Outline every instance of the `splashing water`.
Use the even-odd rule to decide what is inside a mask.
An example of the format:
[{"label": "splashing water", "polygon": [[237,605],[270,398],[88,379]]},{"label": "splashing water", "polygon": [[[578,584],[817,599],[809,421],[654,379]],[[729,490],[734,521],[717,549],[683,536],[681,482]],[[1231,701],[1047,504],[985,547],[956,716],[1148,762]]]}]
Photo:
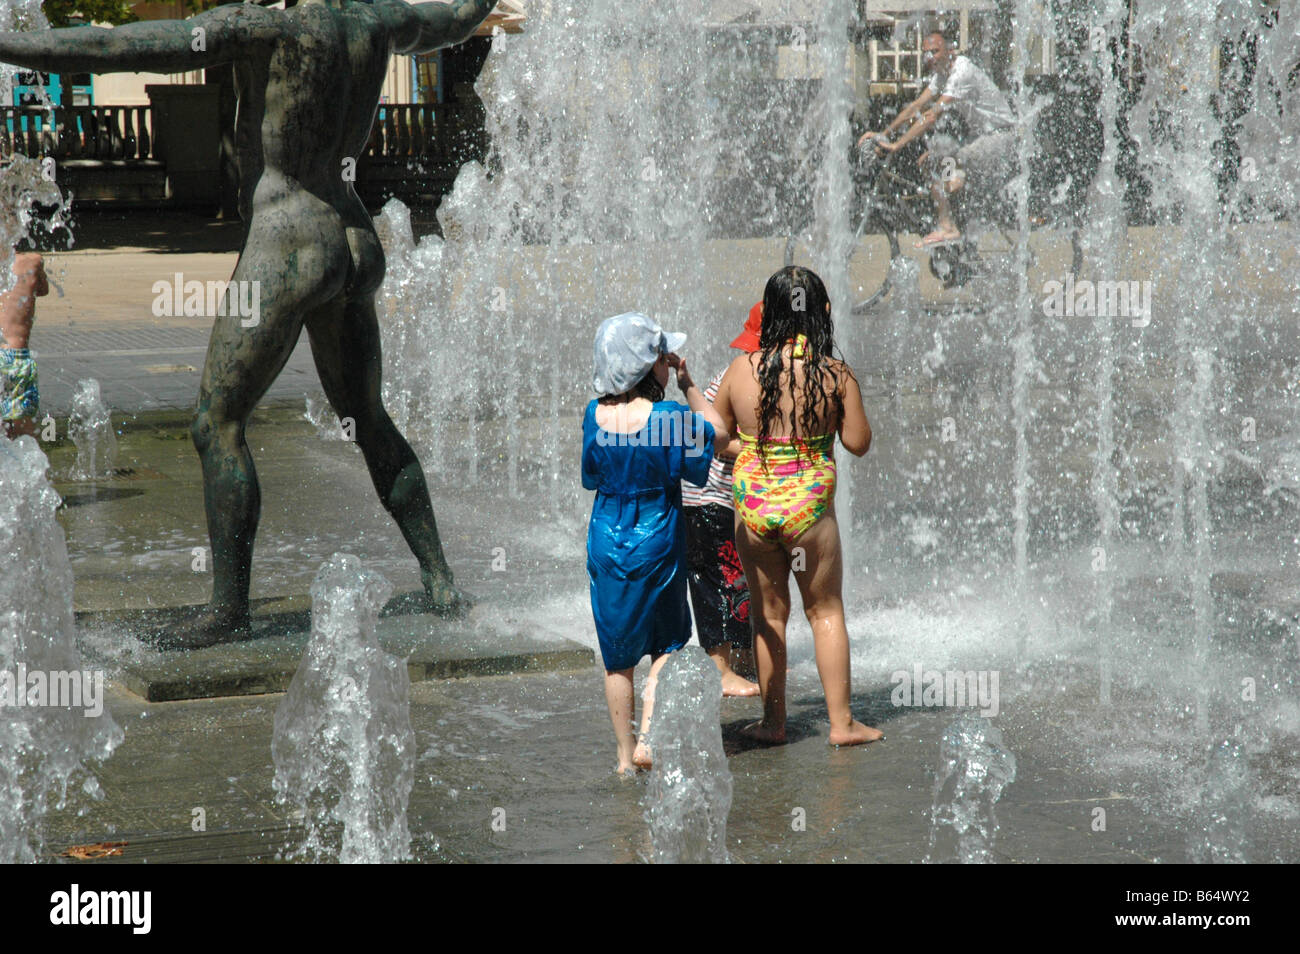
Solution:
[{"label": "splashing water", "polygon": [[69,433],[77,449],[76,461],[69,475],[73,480],[91,480],[112,475],[116,467],[117,444],[109,410],[101,396],[99,382],[94,378],[80,380],[73,398],[69,424]]},{"label": "splashing water", "polygon": [[[992,76],[1020,117],[1006,236],[984,223],[979,243],[986,270],[965,287],[938,291],[922,253],[889,258],[882,235],[863,235],[846,284],[847,194],[846,64],[867,62],[852,3],[783,4],[771,24],[749,22],[681,0],[664,0],[630,20],[614,1],[540,3],[523,36],[496,39],[478,84],[492,142],[486,163],[465,165],[438,213],[444,238],[414,239],[408,210],[391,203],[377,224],[390,259],[382,296],[386,403],[432,473],[506,494],[531,487],[547,520],[583,520],[590,504],[574,477],[575,418],[588,398],[590,334],[600,319],[636,306],[690,335],[686,351],[698,381],[723,364],[729,342],[781,258],[788,231],[814,220],[810,259],[833,293],[837,342],[860,379],[877,440],[865,463],[839,454],[846,603],[860,613],[877,579],[918,623],[916,644],[949,655],[929,599],[960,600],[966,619],[996,608],[1000,621],[974,648],[989,665],[1084,659],[1102,700],[1124,700],[1127,688],[1150,685],[1171,712],[1195,699],[1194,735],[1205,741],[1229,666],[1210,585],[1240,551],[1294,575],[1296,398],[1278,385],[1295,379],[1294,266],[1299,205],[1300,86],[1293,73],[1300,5],[1102,0],[1005,3],[964,52]],[[1145,283],[1147,304],[1052,313],[1043,301],[1050,283],[1070,280],[1121,289]],[[843,307],[866,271],[893,284],[874,315],[850,316]],[[1228,450],[1255,463],[1257,484],[1224,479]],[[1040,225],[1057,192],[1078,198],[1077,213]],[[1282,648],[1256,647],[1264,664],[1294,668]],[[811,635],[794,626],[791,647],[811,659]],[[1261,424],[1260,440],[1237,436],[1244,418]],[[1275,513],[1283,523],[1250,523],[1261,513]]]},{"label": "splashing water", "polygon": [[312,585],[312,632],[307,651],[274,718],[272,749],[277,800],[304,810],[308,835],[298,855],[312,860],[335,856],[343,863],[381,863],[402,861],[411,855],[406,813],[414,778],[415,741],[409,714],[409,675],[404,662],[385,653],[378,644],[375,631],[379,612],[392,591],[391,583],[349,554],[336,554],[323,564]]},{"label": "splashing water", "polygon": [[732,798],[732,778],[722,744],[720,722],[721,679],[715,665],[701,647],[689,646],[671,655],[659,673],[649,740],[654,766],[644,802],[656,863],[726,863],[730,861],[726,845],[726,826]]},{"label": "splashing water", "polygon": [[[8,567],[0,576],[0,863],[36,861],[41,847],[40,827],[51,800],[57,810],[66,807],[70,782],[85,773],[84,793],[102,799],[96,778],[86,772],[89,763],[106,760],[124,736],[103,705],[104,674],[85,671],[76,643],[72,600],[73,580],[63,531],[54,516],[60,499],[47,480],[48,461],[30,436],[11,441],[0,439],[0,551],[6,554]],[[79,685],[81,691],[57,700],[55,685],[60,682],[69,687]],[[33,696],[33,677],[47,679],[45,697]],[[48,703],[71,702],[67,707]]]},{"label": "splashing water", "polygon": [[944,730],[941,742],[941,768],[935,787],[928,863],[954,862],[967,864],[994,863],[993,848],[998,825],[994,807],[1005,787],[1015,780],[1016,758],[1006,747],[1001,732],[982,716],[965,713]]},{"label": "splashing water", "polygon": [[[711,12],[684,0],[647,5],[630,18],[618,3],[558,1],[532,9],[525,34],[495,41],[477,85],[493,146],[485,165],[467,163],[437,213],[444,237],[413,241],[408,210],[392,202],[377,222],[389,268],[379,303],[384,330],[385,400],[396,424],[411,440],[432,448],[429,468],[474,482],[489,478],[509,495],[531,485],[552,505],[578,505],[581,490],[565,482],[573,415],[590,397],[590,341],[600,319],[635,307],[646,311],[667,328],[689,329],[688,354],[697,377],[706,379],[730,357],[726,349],[780,258],[737,288],[729,277],[731,247],[716,240],[780,233],[810,200],[811,183],[788,181],[798,159],[834,125],[841,140],[848,135],[822,108],[823,83],[809,81],[829,55],[813,41],[789,81],[766,82],[788,50],[771,30],[718,29]],[[580,70],[555,70],[556,62],[581,63]]]},{"label": "splashing water", "polygon": [[[0,160],[0,294],[12,288],[16,280],[12,270],[15,245],[27,239],[33,226],[39,218],[42,227],[51,231],[64,227],[69,209],[65,198],[54,181],[44,174],[41,162],[21,155],[14,155]],[[0,75],[0,86],[3,86],[3,75]]]},{"label": "splashing water", "polygon": [[332,407],[323,395],[306,395],[303,418],[314,426],[320,439],[326,441],[343,441],[350,440],[344,425],[335,414]]},{"label": "splashing water", "polygon": [[[0,31],[29,31],[49,28],[49,23],[42,9],[42,0],[0,0]],[[20,68],[7,64],[0,64],[0,102],[8,105],[14,103],[13,92],[14,80]],[[51,105],[42,89],[37,95],[47,108]]]},{"label": "splashing water", "polygon": [[1226,739],[1214,748],[1207,766],[1198,809],[1194,812],[1194,827],[1188,839],[1189,856],[1195,864],[1244,864],[1249,862],[1245,849],[1245,821],[1254,813],[1256,793],[1243,744],[1235,739]]}]

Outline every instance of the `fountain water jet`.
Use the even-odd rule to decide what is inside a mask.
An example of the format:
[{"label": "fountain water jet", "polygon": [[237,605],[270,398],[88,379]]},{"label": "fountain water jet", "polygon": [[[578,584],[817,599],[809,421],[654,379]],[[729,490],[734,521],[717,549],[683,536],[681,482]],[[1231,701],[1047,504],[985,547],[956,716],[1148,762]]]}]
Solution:
[{"label": "fountain water jet", "polygon": [[654,764],[645,800],[645,814],[657,863],[727,863],[726,826],[732,798],[732,778],[723,748],[719,720],[722,691],[718,669],[701,648],[690,646],[672,654],[659,673],[649,738]]},{"label": "fountain water jet", "polygon": [[[1122,200],[1117,175],[1119,144],[1117,84],[1123,79],[1118,57],[1122,42],[1121,22],[1125,12],[1124,0],[1102,0],[1096,12],[1096,22],[1105,30],[1100,50],[1094,50],[1100,93],[1099,105],[1104,143],[1097,176],[1092,188],[1093,226],[1084,239],[1101,254],[1094,256],[1099,275],[1114,276],[1118,271],[1118,252],[1127,241]],[[1091,489],[1098,522],[1097,543],[1104,558],[1113,552],[1119,513],[1117,479],[1113,458],[1115,452],[1114,417],[1115,359],[1114,316],[1102,313],[1093,322],[1098,345],[1098,359],[1094,385],[1097,408],[1097,444]],[[1113,652],[1113,567],[1105,566],[1096,574],[1099,689],[1099,705],[1108,706],[1112,703]]]},{"label": "fountain water jet", "polygon": [[100,477],[112,476],[116,466],[117,444],[109,410],[102,398],[98,379],[81,379],[73,398],[69,425],[69,434],[77,449],[76,462],[68,477],[75,480],[93,480]]},{"label": "fountain water jet", "polygon": [[[96,778],[86,772],[91,763],[106,760],[123,738],[122,731],[102,707],[103,674],[85,671],[76,641],[72,600],[73,580],[63,532],[54,515],[60,499],[47,480],[48,461],[30,436],[11,441],[0,438],[0,548],[14,568],[0,575],[0,685],[10,676],[14,691],[27,694],[20,706],[7,688],[0,691],[0,863],[36,861],[42,848],[41,823],[50,805],[63,810],[68,800],[70,782],[85,774],[83,791],[91,797],[102,798]],[[80,678],[82,705],[55,705],[54,683]],[[48,693],[43,700],[33,696],[31,683],[18,685],[21,674],[29,679],[38,674],[46,680]],[[86,679],[98,680],[99,702],[87,698]]]},{"label": "fountain water jet", "polygon": [[935,784],[931,821],[930,849],[925,862],[994,863],[993,851],[998,825],[994,808],[1003,791],[1016,778],[1016,759],[1006,746],[1000,731],[988,719],[966,712],[947,727],[942,736],[940,773]]},{"label": "fountain water jet", "polygon": [[1188,849],[1192,862],[1202,864],[1244,864],[1250,862],[1244,849],[1246,820],[1254,813],[1256,794],[1249,769],[1244,745],[1236,739],[1226,739],[1214,747],[1207,764],[1198,807],[1194,814],[1193,828],[1188,839]]},{"label": "fountain water jet", "polygon": [[277,799],[304,811],[308,832],[299,854],[310,859],[336,856],[341,863],[380,863],[401,861],[410,856],[410,840],[406,812],[414,777],[415,740],[409,717],[409,676],[404,662],[382,651],[375,636],[378,615],[393,588],[383,576],[365,568],[353,554],[336,554],[323,564],[312,585],[312,632],[307,651],[275,715],[272,748]]}]

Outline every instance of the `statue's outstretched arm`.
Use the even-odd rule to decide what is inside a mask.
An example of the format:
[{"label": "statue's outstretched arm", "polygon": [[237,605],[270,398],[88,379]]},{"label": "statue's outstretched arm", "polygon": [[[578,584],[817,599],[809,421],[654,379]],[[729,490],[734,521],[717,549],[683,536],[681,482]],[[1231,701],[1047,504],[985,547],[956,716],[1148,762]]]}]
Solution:
[{"label": "statue's outstretched arm", "polygon": [[0,62],[48,72],[148,72],[173,73],[199,69],[231,61],[267,37],[276,25],[273,16],[284,14],[250,4],[222,6],[185,20],[142,21],[111,28],[88,26],[24,32],[0,32]]},{"label": "statue's outstretched arm", "polygon": [[496,0],[455,0],[451,3],[432,2],[409,4],[400,0],[381,0],[373,7],[393,34],[395,52],[406,54],[427,52],[461,43],[468,39],[496,5]]}]

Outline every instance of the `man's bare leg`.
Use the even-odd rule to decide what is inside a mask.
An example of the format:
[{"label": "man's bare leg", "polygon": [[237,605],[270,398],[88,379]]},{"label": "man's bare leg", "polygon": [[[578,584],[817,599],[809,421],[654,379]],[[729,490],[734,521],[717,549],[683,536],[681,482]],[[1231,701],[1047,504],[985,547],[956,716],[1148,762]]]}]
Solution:
[{"label": "man's bare leg", "polygon": [[963,186],[964,180],[960,173],[956,173],[945,182],[936,181],[932,186],[931,193],[936,206],[937,216],[936,228],[915,244],[915,248],[919,249],[944,242],[955,241],[961,238],[961,233],[953,218],[949,196]]},{"label": "man's bare leg", "polygon": [[453,574],[445,558],[424,473],[413,450],[394,425],[382,404],[380,337],[372,296],[349,303],[336,302],[312,312],[306,323],[318,372],[328,399],[340,419],[350,417],[354,421],[356,441],[363,454],[381,502],[395,521],[421,568],[422,581],[430,610],[445,615],[464,615],[473,602],[453,585]]}]

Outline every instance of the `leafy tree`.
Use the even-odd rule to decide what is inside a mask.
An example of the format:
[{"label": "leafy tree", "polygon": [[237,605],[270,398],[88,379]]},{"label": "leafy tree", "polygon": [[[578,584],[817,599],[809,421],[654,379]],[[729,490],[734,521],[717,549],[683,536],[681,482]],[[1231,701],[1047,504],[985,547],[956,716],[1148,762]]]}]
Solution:
[{"label": "leafy tree", "polygon": [[[129,0],[43,0],[42,9],[52,27],[67,26],[74,22],[110,24],[115,25],[136,21],[139,17],[131,10]],[[185,0],[185,11],[188,16],[216,6],[231,0]]]},{"label": "leafy tree", "polygon": [[47,19],[52,27],[66,26],[73,22],[72,17],[79,15],[78,22],[88,23],[92,22],[114,24],[120,24],[134,21],[138,19],[124,0],[43,0],[42,7]]}]

